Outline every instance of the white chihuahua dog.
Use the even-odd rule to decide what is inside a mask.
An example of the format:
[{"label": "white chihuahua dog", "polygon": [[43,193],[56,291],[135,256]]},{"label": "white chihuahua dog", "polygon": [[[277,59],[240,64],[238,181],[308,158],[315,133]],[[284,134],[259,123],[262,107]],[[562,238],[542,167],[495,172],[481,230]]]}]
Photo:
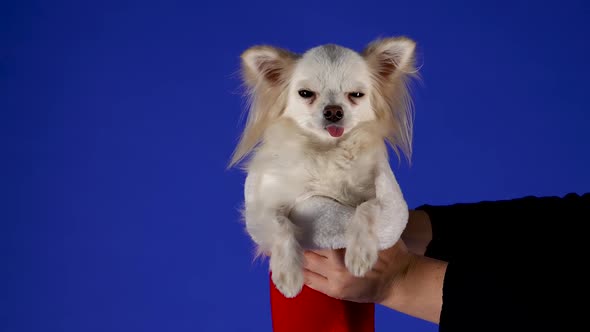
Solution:
[{"label": "white chihuahua dog", "polygon": [[[415,42],[405,37],[381,39],[370,43],[362,53],[336,45],[324,45],[313,48],[301,55],[270,46],[255,46],[242,53],[242,74],[251,102],[245,129],[230,162],[230,167],[250,155],[244,167],[247,173],[244,215],[247,231],[262,254],[269,255],[273,283],[287,297],[294,297],[301,291],[303,284],[303,250],[299,244],[297,227],[288,217],[296,203],[312,196],[325,196],[356,209],[353,217],[346,226],[346,242],[345,265],[354,276],[362,276],[372,268],[378,257],[378,245],[375,224],[383,215],[383,209],[391,205],[391,201],[403,199],[392,195],[386,186],[397,183],[390,167],[386,142],[398,153],[403,152],[408,158],[411,154],[412,124],[412,105],[407,86],[408,80],[415,76]],[[401,225],[394,235],[396,242],[407,221],[407,206],[388,217]]]}]

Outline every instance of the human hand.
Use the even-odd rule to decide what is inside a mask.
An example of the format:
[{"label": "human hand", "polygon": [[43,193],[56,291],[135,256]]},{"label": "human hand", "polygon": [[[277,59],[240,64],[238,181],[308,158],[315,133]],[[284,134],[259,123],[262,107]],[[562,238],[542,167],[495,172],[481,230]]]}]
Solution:
[{"label": "human hand", "polygon": [[332,297],[357,302],[365,302],[380,303],[386,299],[392,297],[398,283],[402,280],[414,261],[414,254],[409,252],[403,240],[399,240],[394,246],[379,252],[378,260],[371,270],[362,277],[355,277],[347,269],[344,261],[345,249],[333,250],[320,250],[306,251],[304,255],[304,282],[309,287]]},{"label": "human hand", "polygon": [[442,289],[447,263],[410,252],[401,238],[393,247],[379,252],[378,260],[374,267],[364,277],[354,277],[345,266],[344,259],[345,250],[320,250],[308,251],[304,253],[304,282],[308,287],[332,297],[349,301],[377,303],[406,314],[438,324],[442,307]]}]

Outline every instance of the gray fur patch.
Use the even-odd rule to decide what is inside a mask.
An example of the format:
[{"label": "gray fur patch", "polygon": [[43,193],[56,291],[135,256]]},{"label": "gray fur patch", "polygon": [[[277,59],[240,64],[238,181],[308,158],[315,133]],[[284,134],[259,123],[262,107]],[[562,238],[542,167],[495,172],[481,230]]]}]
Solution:
[{"label": "gray fur patch", "polygon": [[346,57],[347,51],[346,49],[340,46],[332,44],[322,45],[321,49],[330,62],[334,63],[338,63],[340,62]]}]

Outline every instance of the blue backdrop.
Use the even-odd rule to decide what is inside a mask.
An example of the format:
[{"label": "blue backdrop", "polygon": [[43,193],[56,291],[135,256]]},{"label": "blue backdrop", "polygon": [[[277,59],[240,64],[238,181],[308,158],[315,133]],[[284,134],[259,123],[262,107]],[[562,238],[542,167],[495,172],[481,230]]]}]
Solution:
[{"label": "blue backdrop", "polygon": [[[406,35],[418,41],[422,83],[415,86],[416,116],[413,165],[392,163],[411,206],[510,198],[528,195],[559,195],[590,190],[589,123],[587,96],[590,89],[589,4],[583,1],[333,1],[329,2],[237,1],[3,1],[0,5],[0,120],[2,156],[0,234],[0,331],[270,331],[267,268],[264,263],[252,263],[252,246],[238,219],[244,176],[239,170],[224,170],[243,124],[239,120],[243,106],[237,73],[240,53],[253,44],[270,43],[300,52],[322,43],[338,43],[358,50],[378,36]],[[381,331],[435,331],[437,326],[379,307],[376,327]]]}]

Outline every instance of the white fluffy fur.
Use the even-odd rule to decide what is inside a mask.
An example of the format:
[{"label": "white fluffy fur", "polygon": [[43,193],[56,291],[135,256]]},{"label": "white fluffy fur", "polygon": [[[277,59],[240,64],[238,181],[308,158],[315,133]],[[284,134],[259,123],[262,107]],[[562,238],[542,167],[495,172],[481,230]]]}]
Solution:
[{"label": "white fluffy fur", "polygon": [[[389,165],[386,142],[408,154],[411,150],[411,111],[405,81],[414,74],[414,42],[406,38],[390,38],[372,42],[362,54],[333,44],[315,47],[302,55],[267,46],[257,46],[246,51],[242,56],[244,80],[249,90],[252,103],[245,130],[232,159],[232,165],[251,155],[244,168],[247,172],[244,215],[248,232],[263,254],[270,255],[270,267],[275,285],[287,298],[299,294],[303,284],[302,247],[304,233],[289,218],[293,208],[305,198],[316,196],[328,197],[355,210],[345,227],[342,238],[346,245],[345,264],[355,276],[362,276],[372,268],[383,240],[377,232],[385,229],[390,233],[385,242],[391,245],[397,241],[407,222],[407,206]],[[336,138],[328,134],[322,113],[325,105],[337,105],[343,108],[344,116],[340,124],[344,129],[344,135]],[[313,91],[316,95],[310,99],[302,98],[298,92],[302,89]],[[365,97],[351,98],[351,92],[362,92]]]}]

